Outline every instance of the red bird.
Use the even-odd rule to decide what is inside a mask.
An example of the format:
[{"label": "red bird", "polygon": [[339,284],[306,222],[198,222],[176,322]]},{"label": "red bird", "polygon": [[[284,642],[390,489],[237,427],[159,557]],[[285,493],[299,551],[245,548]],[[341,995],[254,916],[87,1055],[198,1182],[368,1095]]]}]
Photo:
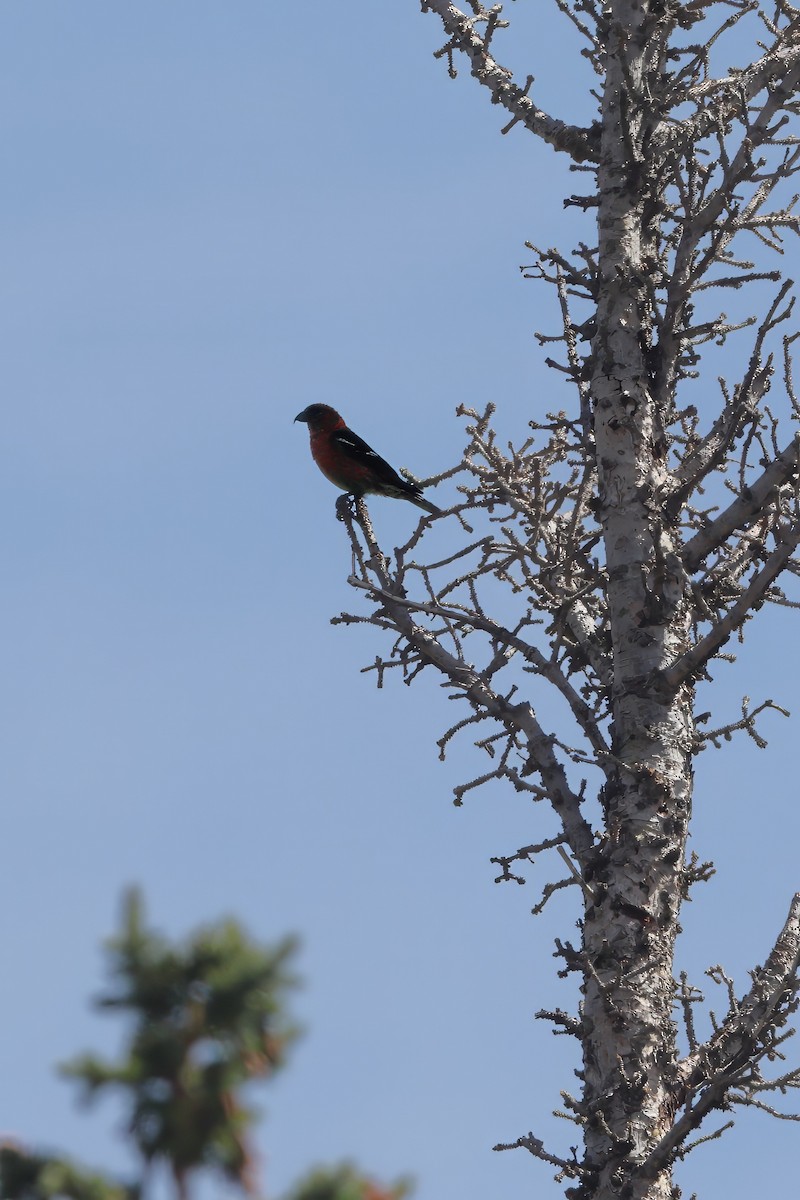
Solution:
[{"label": "red bird", "polygon": [[423,497],[419,487],[406,481],[360,437],[348,428],[340,414],[328,405],[317,403],[309,405],[294,420],[308,424],[312,457],[321,471],[334,485],[357,498],[370,494],[406,499],[428,512],[435,514],[442,511]]}]

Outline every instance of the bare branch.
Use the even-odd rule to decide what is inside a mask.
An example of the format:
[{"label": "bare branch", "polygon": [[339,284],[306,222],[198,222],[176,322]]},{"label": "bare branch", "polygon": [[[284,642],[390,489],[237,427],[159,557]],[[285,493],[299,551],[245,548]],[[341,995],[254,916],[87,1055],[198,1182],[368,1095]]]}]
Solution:
[{"label": "bare branch", "polygon": [[562,845],[565,839],[563,834],[536,844],[521,847],[513,855],[493,857],[489,861],[502,867],[502,874],[495,879],[496,883],[512,880],[520,884],[525,884],[525,879],[511,872],[509,867],[516,862],[532,862],[535,856],[545,851]]},{"label": "bare branch", "polygon": [[793,897],[787,919],[764,967],[753,971],[753,986],[739,1003],[733,998],[728,1016],[709,1041],[693,1050],[679,1065],[679,1077],[686,1102],[684,1110],[637,1171],[642,1178],[651,1178],[676,1157],[685,1141],[711,1111],[723,1107],[733,1089],[743,1086],[751,1070],[754,1048],[759,1048],[755,1056],[768,1054],[775,1041],[775,1031],[785,1020],[794,1000],[798,985],[797,973],[800,962],[800,892]]},{"label": "bare branch", "polygon": [[711,631],[671,665],[660,673],[661,682],[672,690],[677,689],[689,680],[698,678],[707,663],[763,602],[770,586],[786,566],[800,541],[800,522],[791,526],[775,531],[779,544],[768,558],[764,566],[753,578],[736,603],[732,605],[724,617]]},{"label": "bare branch", "polygon": [[411,611],[433,616],[439,616],[458,625],[481,630],[491,636],[493,640],[518,652],[560,691],[567,701],[583,732],[598,755],[599,761],[604,762],[609,752],[589,706],[583,701],[553,660],[549,660],[535,647],[489,619],[479,615],[473,611],[463,612],[434,603],[414,601],[359,579],[352,577],[348,580],[351,586],[365,590],[375,597],[404,607]]},{"label": "bare branch", "polygon": [[567,1034],[579,1038],[584,1030],[583,1021],[559,1009],[555,1010],[539,1010],[534,1014],[536,1019],[549,1021],[555,1025],[562,1026],[551,1031],[555,1036]]},{"label": "bare branch", "polygon": [[690,572],[696,570],[709,555],[716,550],[736,531],[743,528],[762,515],[765,508],[779,489],[797,476],[800,459],[800,434],[797,434],[780,454],[747,489],[713,521],[695,535],[683,548],[681,555],[685,568]]},{"label": "bare branch", "polygon": [[[451,684],[477,708],[495,719],[510,732],[522,737],[528,761],[525,771],[540,774],[549,799],[562,821],[567,839],[573,852],[579,858],[590,849],[594,839],[591,828],[580,813],[580,797],[570,788],[564,768],[554,753],[552,739],[543,731],[529,703],[513,703],[495,691],[474,667],[444,648],[435,635],[412,620],[413,604],[409,604],[400,587],[388,574],[387,561],[379,547],[363,500],[358,500],[354,515],[344,504],[339,510],[355,548],[360,544],[353,524],[356,520],[364,535],[369,555],[367,562],[378,578],[378,585],[366,583],[367,588],[377,595],[395,627],[418,658],[418,670],[427,665],[435,666]],[[366,581],[352,576],[350,582],[355,586],[364,587]]]},{"label": "bare branch", "polygon": [[709,742],[719,749],[722,740],[730,741],[734,733],[744,731],[762,749],[767,748],[767,742],[757,731],[755,723],[757,716],[767,709],[774,710],[788,718],[790,714],[786,709],[769,700],[763,702],[753,710],[749,710],[749,697],[745,696],[742,702],[742,718],[735,722],[707,731],[697,737],[699,742]]},{"label": "bare branch", "polygon": [[653,140],[655,151],[668,152],[681,144],[693,145],[712,132],[715,127],[735,117],[760,94],[767,91],[776,99],[769,106],[766,121],[771,121],[780,103],[786,103],[797,93],[800,82],[800,46],[795,35],[799,23],[796,19],[781,35],[774,46],[746,70],[718,79],[710,80],[691,89],[690,98],[695,101],[704,101],[713,96],[714,103],[701,108],[695,115],[680,122],[666,122],[657,130]]},{"label": "bare branch", "polygon": [[492,102],[502,105],[513,117],[512,124],[521,124],[555,149],[567,153],[576,161],[596,160],[598,149],[597,137],[594,131],[573,126],[550,116],[536,106],[528,94],[529,82],[523,89],[512,82],[511,72],[498,64],[489,51],[489,39],[480,36],[476,27],[478,20],[488,22],[499,6],[490,11],[481,5],[476,6],[476,16],[471,18],[447,0],[421,0],[422,11],[434,12],[440,17],[449,40],[437,56],[446,54],[449,58],[451,75],[455,74],[451,56],[456,51],[463,53],[469,61],[472,75],[491,92]]},{"label": "bare branch", "polygon": [[568,1161],[551,1154],[545,1150],[543,1142],[530,1133],[519,1138],[513,1143],[505,1144],[501,1143],[494,1146],[492,1150],[501,1151],[523,1148],[527,1150],[536,1157],[554,1166],[558,1167],[561,1177],[578,1178],[585,1173],[576,1161]]}]

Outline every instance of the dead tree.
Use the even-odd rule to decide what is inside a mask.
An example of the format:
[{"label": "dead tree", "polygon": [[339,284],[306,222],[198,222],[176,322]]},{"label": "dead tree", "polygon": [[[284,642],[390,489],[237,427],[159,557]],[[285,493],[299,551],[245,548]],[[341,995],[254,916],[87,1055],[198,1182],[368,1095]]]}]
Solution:
[{"label": "dead tree", "polygon": [[[551,366],[574,387],[571,412],[519,414],[526,427],[517,446],[499,446],[491,412],[463,409],[469,441],[463,460],[437,478],[457,499],[441,516],[423,517],[409,541],[389,555],[379,546],[364,501],[338,506],[352,542],[352,582],[366,608],[336,620],[369,623],[387,632],[393,647],[373,664],[379,683],[395,667],[410,684],[424,669],[437,673],[462,711],[439,745],[464,731],[488,757],[486,772],[456,788],[456,801],[487,781],[501,781],[553,809],[557,832],[495,859],[501,880],[522,880],[526,862],[556,851],[564,876],[546,887],[540,908],[554,891],[574,886],[581,938],[556,942],[564,976],[575,973],[581,994],[577,1012],[540,1013],[581,1043],[580,1095],[562,1094],[567,1114],[581,1130],[582,1150],[560,1156],[530,1133],[511,1143],[554,1166],[572,1200],[653,1200],[677,1196],[671,1168],[694,1144],[721,1132],[706,1119],[745,1104],[778,1113],[779,1095],[800,1086],[800,1069],[782,1069],[782,1046],[799,999],[800,894],[743,996],[719,967],[714,977],[728,989],[728,1012],[705,1043],[697,1038],[691,1012],[700,994],[672,969],[681,902],[714,868],[686,855],[695,755],[739,730],[761,741],[755,719],[773,701],[743,707],[741,720],[713,730],[696,710],[695,690],[712,662],[765,605],[791,605],[800,539],[798,435],[780,432],[800,416],[791,374],[793,286],[775,267],[800,223],[789,183],[800,168],[800,10],[781,0],[768,10],[752,0],[555,0],[580,35],[598,81],[592,118],[581,128],[538,108],[529,77],[521,85],[494,55],[502,6],[422,0],[422,10],[439,18],[446,40],[437,53],[453,76],[463,62],[510,120],[571,160],[591,187],[564,200],[582,211],[587,237],[572,253],[534,247],[528,274],[553,285],[559,330],[539,340],[562,347]],[[737,376],[701,386],[700,366],[710,345],[736,344],[748,346]],[[749,66],[720,70],[727,35],[757,25]],[[572,724],[567,737],[538,700],[544,685],[558,693]],[[755,310],[731,321],[716,307],[715,297],[741,292]]]}]

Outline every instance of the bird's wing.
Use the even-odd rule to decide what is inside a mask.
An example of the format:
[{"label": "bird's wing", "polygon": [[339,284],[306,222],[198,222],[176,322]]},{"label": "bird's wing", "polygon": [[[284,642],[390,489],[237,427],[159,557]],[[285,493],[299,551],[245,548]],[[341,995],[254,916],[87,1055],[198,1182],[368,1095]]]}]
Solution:
[{"label": "bird's wing", "polygon": [[357,464],[368,469],[379,479],[404,489],[408,486],[391,466],[360,437],[348,428],[335,430],[331,435],[331,442]]},{"label": "bird's wing", "polygon": [[361,461],[367,460],[372,463],[380,456],[360,437],[347,427],[333,431],[331,435],[331,440],[348,455]]}]

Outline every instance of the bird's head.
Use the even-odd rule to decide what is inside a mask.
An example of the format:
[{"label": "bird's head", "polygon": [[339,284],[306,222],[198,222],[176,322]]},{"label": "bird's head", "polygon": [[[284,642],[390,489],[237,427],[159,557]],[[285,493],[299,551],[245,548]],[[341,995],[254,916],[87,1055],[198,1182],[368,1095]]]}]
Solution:
[{"label": "bird's head", "polygon": [[295,417],[295,421],[306,423],[311,431],[331,430],[343,427],[345,423],[339,413],[331,406],[319,403],[315,403],[308,406]]}]

